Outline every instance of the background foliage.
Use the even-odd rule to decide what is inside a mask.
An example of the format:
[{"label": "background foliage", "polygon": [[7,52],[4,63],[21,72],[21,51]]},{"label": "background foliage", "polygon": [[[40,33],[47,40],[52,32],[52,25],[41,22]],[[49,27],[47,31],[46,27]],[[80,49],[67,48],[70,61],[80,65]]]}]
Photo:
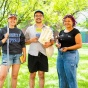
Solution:
[{"label": "background foliage", "polygon": [[[85,28],[88,28],[88,16],[86,16],[86,12],[84,15],[82,12],[82,11],[86,11],[88,15],[88,0],[0,0],[0,28],[6,25],[7,24],[7,20],[8,14],[12,13],[16,13],[18,16],[18,27],[22,29],[25,29],[28,25],[32,25],[34,23],[33,16],[35,10],[39,10],[39,9],[43,11],[45,15],[45,19],[44,20],[45,24],[46,24],[53,27],[53,28],[59,30],[60,28],[61,30],[63,26],[62,21],[63,17],[67,14],[71,14],[76,18],[78,18],[80,13],[81,14],[87,19],[82,22],[78,23],[77,25],[81,26]],[[88,73],[87,75],[88,67],[87,68],[88,60],[88,50],[86,50],[88,47],[88,45],[83,45],[83,49],[80,50],[80,60],[78,70],[78,82],[79,88],[87,88],[88,86]],[[58,88],[58,80],[56,70],[56,61],[57,51],[55,51],[54,56],[51,58],[49,58],[49,66],[50,68],[49,73],[46,73],[46,83],[45,88]],[[19,73],[18,84],[18,88],[28,88],[29,73],[27,67],[27,63],[26,63],[22,65]],[[36,88],[38,88],[38,80],[36,76]],[[4,88],[7,88],[7,79],[4,85]],[[1,56],[0,59],[1,61]]]},{"label": "background foliage", "polygon": [[[55,29],[61,29],[63,27],[62,24],[62,18],[67,14],[71,14],[75,16],[76,19],[78,17],[77,14],[78,13],[81,11],[83,11],[88,10],[88,0],[1,0],[0,3],[0,27],[2,27],[6,25],[7,23],[7,18],[8,14],[12,13],[16,13],[17,14],[19,19],[18,20],[18,26],[23,29],[24,28],[29,25],[33,24],[34,23],[33,19],[33,15],[34,11],[39,9],[43,11],[45,14],[45,21],[44,19],[45,24],[52,26]],[[88,17],[86,17],[87,20],[78,25],[81,25],[87,28],[88,28],[87,21],[88,23]]]}]

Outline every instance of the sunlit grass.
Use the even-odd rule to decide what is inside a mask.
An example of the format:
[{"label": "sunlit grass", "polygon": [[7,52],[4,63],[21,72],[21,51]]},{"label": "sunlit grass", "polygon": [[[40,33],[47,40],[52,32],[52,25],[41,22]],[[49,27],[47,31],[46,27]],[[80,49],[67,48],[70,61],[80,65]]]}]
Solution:
[{"label": "sunlit grass", "polygon": [[[88,88],[88,53],[87,55],[88,51],[88,48],[87,50],[88,46],[88,45],[85,46],[83,45],[82,49],[79,49],[80,57],[79,65],[78,66],[77,73],[78,87],[81,88]],[[45,88],[59,88],[57,72],[56,67],[56,62],[57,54],[57,50],[55,47],[55,51],[53,56],[51,56],[53,57],[48,59],[49,61],[49,72],[46,72],[45,77]],[[20,69],[18,79],[17,88],[29,88],[29,74],[27,66],[27,61],[26,63],[22,64]],[[35,88],[39,88],[39,82],[38,75],[36,75]],[[8,88],[7,85],[7,81],[9,80],[6,80],[3,88]]]}]

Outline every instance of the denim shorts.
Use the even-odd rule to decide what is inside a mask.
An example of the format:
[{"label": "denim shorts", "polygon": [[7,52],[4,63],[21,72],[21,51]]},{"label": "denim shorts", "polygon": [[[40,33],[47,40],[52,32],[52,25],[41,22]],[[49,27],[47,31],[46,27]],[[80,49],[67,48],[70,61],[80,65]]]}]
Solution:
[{"label": "denim shorts", "polygon": [[3,53],[2,58],[2,65],[7,65],[5,66],[10,65],[17,64],[21,64],[20,60],[20,56],[23,54],[9,54],[9,56],[6,55],[8,54]]}]

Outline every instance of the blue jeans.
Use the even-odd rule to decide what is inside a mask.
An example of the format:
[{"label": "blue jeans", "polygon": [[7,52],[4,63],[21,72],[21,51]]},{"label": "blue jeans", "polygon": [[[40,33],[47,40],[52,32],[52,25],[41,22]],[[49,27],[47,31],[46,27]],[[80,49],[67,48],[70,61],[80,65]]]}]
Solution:
[{"label": "blue jeans", "polygon": [[9,58],[7,58],[7,54],[3,53],[2,58],[2,65],[7,65],[5,66],[10,65],[17,64],[21,64],[20,57],[22,54],[9,54]]},{"label": "blue jeans", "polygon": [[57,66],[57,71],[59,79],[59,87],[62,88],[77,88],[77,87],[76,72],[79,60],[79,55],[77,50],[69,51],[65,52],[61,52],[59,49],[58,51]]}]

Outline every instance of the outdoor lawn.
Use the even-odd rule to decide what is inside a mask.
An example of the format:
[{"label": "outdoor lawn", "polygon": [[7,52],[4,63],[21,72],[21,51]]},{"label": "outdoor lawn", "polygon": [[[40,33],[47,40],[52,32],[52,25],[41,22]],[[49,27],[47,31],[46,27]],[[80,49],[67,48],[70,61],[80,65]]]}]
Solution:
[{"label": "outdoor lawn", "polygon": [[[88,88],[88,44],[83,44],[83,46],[80,50],[79,48],[80,58],[80,59],[78,68],[77,73],[78,84],[79,88]],[[56,47],[54,53],[54,54],[51,59],[50,57],[49,60],[49,72],[46,73],[45,78],[45,88],[60,88],[58,87],[59,83],[58,85],[58,80],[56,66],[57,51]],[[29,82],[29,74],[27,66],[27,62],[23,64],[22,63],[19,73],[18,82],[17,86],[18,84],[17,88],[29,88],[29,84],[28,86]],[[8,82],[10,86],[11,81],[9,80],[8,80],[11,70],[10,70],[7,80],[6,80],[3,88],[8,88]],[[36,76],[36,79],[35,88],[39,88],[38,76]]]}]

